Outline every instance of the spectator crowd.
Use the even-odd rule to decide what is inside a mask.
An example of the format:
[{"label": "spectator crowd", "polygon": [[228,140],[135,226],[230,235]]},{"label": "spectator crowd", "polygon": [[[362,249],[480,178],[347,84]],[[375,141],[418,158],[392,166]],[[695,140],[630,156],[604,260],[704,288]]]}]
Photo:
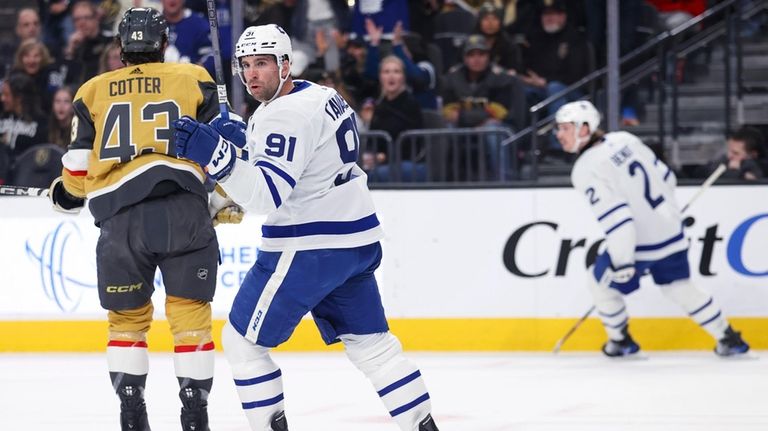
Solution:
[{"label": "spectator crowd", "polygon": [[[605,62],[605,0],[570,1],[560,0],[423,0],[357,0],[351,7],[346,0],[245,0],[244,26],[276,23],[292,37],[294,48],[292,75],[336,88],[357,112],[359,130],[384,131],[393,141],[409,130],[444,128],[507,128],[518,131],[528,124],[528,108],[568,87]],[[198,63],[213,73],[213,53],[204,0],[51,0],[17,10],[14,38],[2,43],[2,113],[0,117],[0,183],[21,185],[20,179],[43,187],[50,178],[46,170],[66,148],[71,130],[72,100],[79,86],[93,76],[123,67],[113,34],[122,12],[129,6],[153,6],[162,12],[170,26],[169,46],[165,55],[165,61]],[[708,1],[621,0],[621,52],[627,52],[641,43],[634,30],[643,8],[655,8],[667,28],[706,9]],[[361,153],[361,165],[380,182],[390,180],[389,164],[395,157],[391,144]],[[224,67],[229,70],[232,51],[231,0],[217,0]],[[410,181],[425,180],[425,172],[416,147],[396,150]],[[622,95],[623,125],[639,124],[637,99],[630,89]],[[750,135],[744,158],[765,156],[763,137],[756,131]],[[546,108],[550,115],[565,103],[587,96],[576,90],[554,101]],[[504,152],[498,141],[488,138],[481,143],[486,158]],[[762,160],[744,178],[760,178],[766,174]],[[559,147],[553,137],[546,145],[553,152]],[[235,107],[247,115],[255,106]],[[28,171],[41,171],[37,178]],[[728,156],[736,152],[728,146]],[[232,75],[226,73],[229,87]]]}]

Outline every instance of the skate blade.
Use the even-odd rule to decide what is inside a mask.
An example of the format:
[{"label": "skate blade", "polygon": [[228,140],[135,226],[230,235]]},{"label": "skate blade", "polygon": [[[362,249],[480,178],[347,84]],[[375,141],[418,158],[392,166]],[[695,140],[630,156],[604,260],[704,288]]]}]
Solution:
[{"label": "skate blade", "polygon": [[604,355],[606,358],[612,361],[620,361],[622,362],[627,361],[631,362],[632,361],[640,361],[647,360],[650,358],[641,351],[639,352],[628,355],[611,357],[611,356]]},{"label": "skate blade", "polygon": [[752,351],[747,351],[747,352],[740,354],[731,355],[725,356],[716,355],[718,359],[726,361],[732,361],[753,360],[757,360],[761,358]]}]

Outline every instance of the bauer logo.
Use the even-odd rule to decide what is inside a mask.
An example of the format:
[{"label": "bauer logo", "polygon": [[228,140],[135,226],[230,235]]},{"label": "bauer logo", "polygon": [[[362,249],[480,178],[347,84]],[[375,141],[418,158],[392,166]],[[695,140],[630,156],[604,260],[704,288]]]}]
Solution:
[{"label": "bauer logo", "polygon": [[[95,256],[92,244],[84,240],[80,228],[73,222],[68,221],[59,223],[54,229],[46,234],[43,238],[27,239],[25,246],[27,256],[37,267],[41,286],[48,300],[54,302],[59,309],[67,313],[76,311],[84,294],[96,294],[87,290],[97,288],[96,281]],[[83,268],[91,268],[93,271],[82,271]]]}]

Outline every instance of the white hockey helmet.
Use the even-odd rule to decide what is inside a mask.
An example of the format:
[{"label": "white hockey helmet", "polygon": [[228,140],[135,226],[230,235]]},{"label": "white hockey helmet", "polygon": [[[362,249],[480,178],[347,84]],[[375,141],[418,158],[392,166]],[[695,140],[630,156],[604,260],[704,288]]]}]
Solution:
[{"label": "white hockey helmet", "polygon": [[589,138],[583,138],[579,136],[582,125],[584,124],[588,125],[590,137],[598,128],[601,121],[600,113],[591,102],[584,100],[572,102],[566,104],[559,108],[555,115],[555,121],[557,124],[564,123],[573,123],[575,126],[574,131],[576,144],[573,148],[565,149],[567,151],[576,153]]},{"label": "white hockey helmet", "polygon": [[598,128],[601,121],[600,114],[592,103],[582,99],[581,101],[571,102],[564,105],[556,111],[555,119],[556,123],[574,123],[579,129],[582,124],[587,124],[589,128],[590,134],[594,133]]},{"label": "white hockey helmet", "polygon": [[275,94],[268,102],[272,101],[280,92],[285,81],[290,74],[286,74],[286,78],[283,78],[283,60],[289,60],[289,70],[293,60],[293,56],[291,40],[287,33],[279,26],[275,24],[267,24],[269,25],[253,26],[246,28],[239,38],[235,46],[233,65],[233,74],[237,74],[243,84],[247,86],[241,65],[240,60],[243,57],[255,55],[271,55],[275,57],[278,69],[280,84]]}]

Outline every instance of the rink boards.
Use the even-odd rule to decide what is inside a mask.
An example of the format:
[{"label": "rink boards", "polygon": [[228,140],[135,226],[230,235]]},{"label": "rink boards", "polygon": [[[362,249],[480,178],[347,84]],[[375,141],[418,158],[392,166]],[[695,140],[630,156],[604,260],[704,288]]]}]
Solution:
[{"label": "rink boards", "polygon": [[[374,191],[374,197],[385,232],[383,263],[376,274],[392,328],[410,350],[548,350],[592,304],[585,286],[586,264],[599,249],[601,234],[582,197],[569,188],[531,189]],[[22,197],[0,199],[0,256],[5,282],[0,288],[0,351],[103,351],[106,333],[105,312],[100,308],[96,291],[95,248],[98,232],[87,212],[73,217],[52,212],[46,199]],[[690,259],[694,282],[712,293],[737,328],[756,348],[768,349],[768,186],[716,186],[705,193],[689,210],[694,223],[685,230],[691,241]],[[633,332],[646,349],[711,349],[713,341],[660,293],[650,279],[644,279],[642,288],[627,298]],[[213,306],[217,336],[242,277],[255,262],[263,217],[249,214],[240,226],[217,226],[222,258]],[[149,340],[150,350],[169,351],[173,345],[164,320],[162,281],[158,275],[154,300],[157,315]],[[596,349],[605,336],[597,319],[589,319],[564,348],[575,350]],[[310,318],[303,321],[291,341],[280,348],[287,350],[314,350],[325,349]],[[679,202],[686,202],[698,188],[679,187]]]}]

